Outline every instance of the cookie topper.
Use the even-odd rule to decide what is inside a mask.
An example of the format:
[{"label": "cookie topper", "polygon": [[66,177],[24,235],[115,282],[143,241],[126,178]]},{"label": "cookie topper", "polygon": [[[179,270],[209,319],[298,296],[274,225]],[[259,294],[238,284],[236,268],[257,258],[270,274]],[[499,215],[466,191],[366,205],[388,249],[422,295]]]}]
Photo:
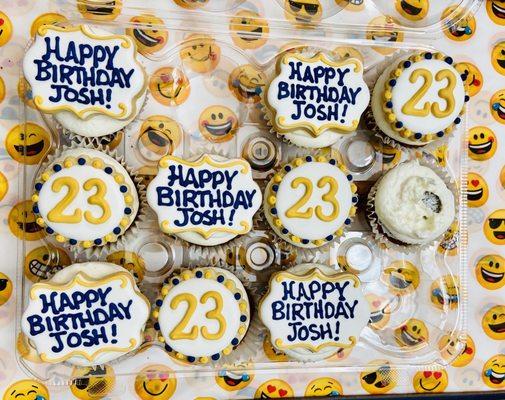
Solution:
[{"label": "cookie topper", "polygon": [[274,126],[281,134],[297,128],[302,128],[307,130],[316,137],[328,129],[335,129],[343,131],[352,131],[357,128],[361,115],[367,107],[370,97],[369,89],[363,79],[363,65],[359,60],[352,58],[340,61],[331,60],[324,53],[320,52],[311,57],[307,57],[302,54],[286,54],[279,61],[277,65],[277,75],[269,85],[265,99],[266,106],[273,115],[272,121]]},{"label": "cookie topper", "polygon": [[146,86],[146,74],[141,64],[137,61],[135,44],[131,38],[125,35],[103,34],[94,34],[88,26],[63,27],[43,25],[39,28],[33,44],[26,53],[23,62],[24,75],[33,90],[33,101],[40,110],[47,113],[54,113],[62,111],[69,111],[84,119],[94,114],[102,114],[119,119],[126,119],[135,114],[137,100],[144,93]]}]

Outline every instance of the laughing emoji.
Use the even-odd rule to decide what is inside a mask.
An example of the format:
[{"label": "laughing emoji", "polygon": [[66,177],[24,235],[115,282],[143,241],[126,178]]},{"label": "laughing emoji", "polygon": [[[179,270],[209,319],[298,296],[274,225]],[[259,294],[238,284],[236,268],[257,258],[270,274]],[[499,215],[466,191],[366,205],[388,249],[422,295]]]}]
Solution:
[{"label": "laughing emoji", "polygon": [[294,397],[294,392],[290,385],[286,382],[282,380],[278,379],[272,379],[265,382],[258,387],[255,393],[254,399],[284,398],[289,398]]},{"label": "laughing emoji", "polygon": [[49,400],[50,398],[49,391],[45,385],[37,381],[29,379],[25,379],[16,382],[9,386],[5,391],[3,396],[3,400]]},{"label": "laughing emoji", "polygon": [[46,232],[36,221],[36,216],[33,211],[33,203],[30,199],[25,201],[22,201],[16,204],[11,210],[8,217],[8,224],[11,231],[16,237],[22,240],[33,241],[41,239],[45,236]]},{"label": "laughing emoji", "polygon": [[207,73],[213,71],[219,63],[221,54],[221,50],[213,38],[207,35],[202,35],[193,35],[189,36],[180,53],[181,59],[186,66],[193,71],[199,73]]},{"label": "laughing emoji", "polygon": [[417,393],[440,393],[444,391],[447,387],[448,383],[448,376],[446,370],[440,370],[438,371],[420,371],[415,374],[413,378],[413,384],[414,388]]},{"label": "laughing emoji", "polygon": [[244,103],[255,104],[259,102],[264,89],[266,77],[262,71],[249,64],[239,66],[234,69],[229,76],[228,85],[229,89],[238,100]]},{"label": "laughing emoji", "polygon": [[467,92],[470,97],[472,97],[479,93],[483,86],[483,76],[477,66],[469,62],[461,62],[454,65],[455,69],[461,74]]},{"label": "laughing emoji", "polygon": [[172,370],[166,366],[162,365],[151,365],[142,369],[136,376],[134,386],[136,394],[143,400],[169,400],[175,392],[177,385],[177,381]]},{"label": "laughing emoji", "polygon": [[451,366],[456,367],[463,367],[469,364],[473,359],[475,355],[475,344],[471,337],[467,335],[463,345],[455,335],[446,334],[441,337],[438,343],[439,350],[443,359],[451,363]]},{"label": "laughing emoji", "polygon": [[237,131],[239,126],[238,119],[234,112],[230,109],[224,106],[210,106],[203,110],[199,118],[199,129],[201,133],[205,138],[214,143],[220,143],[228,141],[232,139]]},{"label": "laughing emoji", "polygon": [[502,124],[505,124],[505,88],[496,92],[492,97],[490,101],[491,114],[495,120]]},{"label": "laughing emoji", "polygon": [[505,306],[497,305],[488,310],[484,315],[482,321],[482,327],[487,336],[493,339],[498,340],[505,340]]},{"label": "laughing emoji", "polygon": [[235,44],[242,49],[256,49],[264,45],[267,40],[269,32],[268,22],[258,14],[255,12],[247,10],[240,10],[235,16],[231,18],[229,27],[232,39]]},{"label": "laughing emoji", "polygon": [[32,38],[35,37],[40,27],[57,26],[61,26],[69,24],[67,17],[57,13],[46,13],[38,16],[32,23],[30,30],[30,34]]},{"label": "laughing emoji", "polygon": [[413,348],[420,347],[424,345],[428,342],[429,338],[429,333],[427,328],[424,322],[418,319],[410,318],[408,321],[394,331],[396,343],[401,347],[406,347]]},{"label": "laughing emoji", "polygon": [[83,400],[98,400],[104,398],[113,390],[116,380],[114,371],[112,367],[108,365],[100,365],[93,367],[75,367],[72,372],[72,378],[73,378],[70,389],[76,398]]},{"label": "laughing emoji", "polygon": [[477,263],[475,269],[475,273],[477,280],[482,287],[491,290],[495,290],[501,288],[505,285],[505,259],[500,255],[495,254],[491,255],[487,255],[480,258]]},{"label": "laughing emoji", "polygon": [[505,0],[486,0],[486,7],[487,13],[490,19],[495,23],[499,25],[505,25]]},{"label": "laughing emoji", "polygon": [[489,359],[483,366],[482,375],[482,379],[484,383],[488,386],[493,389],[503,389],[505,386],[505,355],[501,354],[497,354]]},{"label": "laughing emoji", "polygon": [[478,161],[482,161],[490,159],[495,154],[497,147],[497,139],[493,131],[487,127],[483,126],[478,126],[470,129],[468,136],[468,154],[471,159]]},{"label": "laughing emoji", "polygon": [[335,397],[343,395],[343,390],[341,384],[336,380],[330,377],[324,377],[322,378],[315,379],[309,383],[305,391],[304,397]]},{"label": "laughing emoji", "polygon": [[183,133],[181,128],[177,122],[168,117],[161,115],[154,115],[147,118],[142,125],[139,131],[139,138],[138,145],[139,151],[147,160],[158,160],[165,155],[172,154],[181,142]]},{"label": "laughing emoji", "polygon": [[[403,33],[398,28],[399,25],[396,19],[391,16],[377,16],[369,22],[366,34],[366,38],[373,41],[378,44],[383,43],[391,43],[402,42],[404,37]],[[397,49],[393,47],[373,46],[372,48],[379,53],[383,55],[388,55],[394,53]]]},{"label": "laughing emoji", "polygon": [[293,23],[299,27],[308,27],[303,24],[311,24],[318,23],[321,19],[323,11],[322,9],[322,5],[319,0],[285,0],[284,7],[284,13],[285,17],[289,22]]},{"label": "laughing emoji", "polygon": [[491,55],[491,62],[495,70],[499,73],[503,75],[505,75],[505,41],[501,41],[494,46]]},{"label": "laughing emoji", "polygon": [[252,368],[246,364],[236,364],[238,365],[229,366],[220,370],[215,378],[217,384],[222,388],[228,391],[237,391],[243,389],[249,385],[252,381],[254,379],[254,375],[247,370]]},{"label": "laughing emoji", "polygon": [[84,18],[92,20],[105,21],[110,21],[116,19],[121,12],[122,4],[122,0],[79,0],[77,3],[77,8]]},{"label": "laughing emoji", "polygon": [[190,94],[190,83],[186,75],[179,69],[171,67],[162,67],[154,72],[150,78],[149,83],[149,89],[155,100],[164,105],[169,106],[176,106],[185,102]]},{"label": "laughing emoji", "polygon": [[141,54],[146,55],[160,51],[166,44],[168,39],[168,32],[163,22],[163,20],[153,15],[146,14],[134,17],[129,21],[134,25],[131,27],[126,29],[126,34],[130,36],[135,41],[138,50]]},{"label": "laughing emoji", "polygon": [[393,293],[402,294],[413,292],[418,287],[420,280],[420,275],[416,266],[409,261],[405,260],[397,260],[388,265],[384,270],[382,276],[382,281],[386,283]]},{"label": "laughing emoji", "polygon": [[433,305],[438,308],[442,310],[449,309],[455,309],[458,307],[459,299],[459,278],[456,276],[449,275],[445,275],[435,280],[434,280],[430,288],[430,298]]},{"label": "laughing emoji", "polygon": [[10,130],[7,135],[5,141],[5,147],[10,156],[17,161],[29,165],[34,165],[40,162],[49,150],[51,142],[49,133],[43,128],[35,123],[28,122],[26,123],[17,125]]},{"label": "laughing emoji", "polygon": [[429,0],[395,0],[395,6],[398,13],[407,19],[413,21],[419,21],[425,18],[428,12],[429,8]]},{"label": "laughing emoji", "polygon": [[388,392],[396,386],[398,381],[398,372],[392,368],[389,361],[383,360],[375,360],[370,362],[364,371],[360,375],[360,383],[364,390],[371,394],[383,394]]},{"label": "laughing emoji", "polygon": [[37,282],[48,279],[55,273],[61,270],[65,267],[71,264],[70,256],[61,248],[53,246],[40,246],[30,251],[26,256],[24,262],[24,274],[26,278],[33,282]]},{"label": "laughing emoji", "polygon": [[488,217],[484,222],[483,228],[486,238],[492,243],[498,245],[505,245],[505,209],[500,209],[491,213]]},{"label": "laughing emoji", "polygon": [[456,6],[451,6],[444,10],[441,17],[441,21],[443,21],[445,25],[444,34],[450,39],[456,41],[464,41],[470,39],[474,34],[476,30],[476,23],[475,18],[471,15],[466,15],[466,10],[455,5]]},{"label": "laughing emoji", "polygon": [[467,193],[468,207],[479,207],[483,205],[487,202],[489,194],[489,189],[487,184],[484,178],[480,175],[476,173],[470,172],[468,175]]}]

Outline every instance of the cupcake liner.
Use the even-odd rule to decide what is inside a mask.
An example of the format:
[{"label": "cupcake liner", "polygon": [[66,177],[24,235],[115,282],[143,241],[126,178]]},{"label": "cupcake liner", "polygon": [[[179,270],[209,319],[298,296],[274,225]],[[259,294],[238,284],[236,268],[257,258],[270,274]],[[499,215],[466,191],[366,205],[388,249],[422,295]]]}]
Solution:
[{"label": "cupcake liner", "polygon": [[[404,243],[389,235],[385,228],[381,224],[375,212],[375,197],[378,185],[381,179],[380,177],[370,190],[367,200],[366,207],[366,216],[374,237],[379,244],[383,245],[392,250],[398,251],[405,254],[414,254],[419,253],[434,246],[443,238],[444,233],[424,244],[410,244]],[[444,183],[454,196],[455,204],[455,212],[456,218],[459,214],[459,198],[458,190],[454,181],[447,172],[439,167],[434,160],[425,157],[417,159],[420,165],[431,169],[442,179]]]},{"label": "cupcake liner", "polygon": [[126,243],[132,240],[135,235],[139,232],[139,227],[146,219],[145,211],[147,206],[145,187],[142,183],[142,178],[135,173],[133,169],[127,166],[123,156],[119,156],[116,150],[110,151],[102,146],[96,147],[90,144],[79,144],[74,142],[68,146],[63,146],[48,156],[44,163],[40,165],[34,177],[39,177],[40,171],[46,169],[67,151],[84,149],[97,150],[111,157],[121,164],[122,167],[127,171],[133,182],[137,191],[138,198],[139,202],[137,214],[126,231],[113,242],[109,242],[101,246],[93,246],[86,249],[79,245],[72,245],[67,242],[60,244],[71,252],[74,258],[79,256],[83,256],[87,258],[98,257],[123,249]]}]

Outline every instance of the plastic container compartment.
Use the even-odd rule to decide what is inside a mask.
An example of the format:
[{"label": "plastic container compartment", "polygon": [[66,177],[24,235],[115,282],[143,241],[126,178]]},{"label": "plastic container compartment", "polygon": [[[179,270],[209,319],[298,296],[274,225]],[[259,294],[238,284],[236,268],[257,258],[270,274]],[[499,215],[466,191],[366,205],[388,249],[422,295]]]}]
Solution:
[{"label": "plastic container compartment", "polygon": [[[227,357],[209,365],[187,365],[166,356],[163,344],[157,341],[152,319],[148,322],[144,344],[136,354],[130,354],[112,363],[116,374],[137,374],[145,364],[166,364],[180,376],[198,376],[218,373],[225,363],[232,371],[234,363],[245,363],[257,375],[274,370],[303,374],[309,371],[362,371],[374,360],[387,359],[391,369],[414,368],[433,369],[451,362],[464,348],[466,323],[466,165],[465,120],[446,143],[452,157],[445,159],[443,147],[425,152],[423,156],[436,162],[452,177],[459,189],[458,225],[452,226],[442,242],[418,253],[405,253],[384,248],[374,241],[364,215],[367,192],[379,176],[401,160],[414,159],[424,151],[380,147],[377,138],[365,127],[365,113],[356,132],[344,135],[333,147],[318,151],[298,147],[280,140],[265,124],[260,101],[240,102],[230,89],[231,76],[237,67],[250,63],[266,83],[271,79],[277,56],[284,51],[297,51],[305,46],[344,56],[360,57],[364,62],[364,79],[372,90],[380,72],[397,54],[417,50],[436,50],[418,43],[420,38],[426,43],[445,29],[452,29],[479,5],[480,1],[461,1],[456,12],[445,12],[441,2],[432,2],[426,16],[416,22],[403,16],[392,1],[332,1],[328,0],[226,1],[212,0],[197,2],[190,0],[166,1],[161,9],[150,9],[143,1],[115,2],[113,9],[107,3],[97,8],[97,1],[57,2],[61,12],[74,24],[93,24],[106,31],[123,34],[128,30],[134,34],[162,38],[163,45],[154,47],[144,46],[142,60],[151,81],[155,83],[175,68],[186,76],[192,89],[189,97],[180,105],[167,105],[159,94],[151,90],[139,116],[120,133],[122,140],[111,143],[130,166],[148,182],[157,171],[157,160],[169,153],[187,158],[203,153],[219,154],[230,158],[243,157],[251,163],[254,178],[263,189],[276,168],[297,156],[324,153],[341,159],[353,175],[361,198],[357,216],[344,236],[325,251],[307,251],[288,244],[276,236],[259,212],[252,233],[240,240],[235,247],[222,246],[206,249],[188,247],[160,232],[154,212],[147,207],[147,217],[135,239],[128,242],[123,250],[135,253],[145,261],[146,273],[139,285],[143,293],[154,303],[164,279],[183,267],[218,266],[231,270],[245,283],[252,305],[252,325],[242,344]],[[352,351],[344,349],[329,359],[313,363],[290,361],[273,353],[264,328],[257,318],[257,303],[274,272],[303,262],[317,262],[357,274],[363,284],[365,293],[376,296],[372,302],[389,320],[379,329],[366,326]],[[24,264],[42,276],[72,262],[88,260],[56,249],[59,245],[47,237],[40,241],[24,241],[20,251],[18,325],[32,282],[23,271]],[[238,118],[240,129],[228,141],[217,143],[208,142],[198,131],[198,117],[203,109],[212,105],[227,106]],[[20,362],[29,373],[49,385],[65,384],[77,377],[70,364],[51,365],[38,361],[33,349],[21,338],[18,344]],[[429,341],[415,349],[397,346],[394,331],[411,318],[423,320],[429,332]],[[432,284],[442,277],[459,277],[456,307],[435,307],[431,300]],[[181,60],[181,53],[195,46],[195,34],[202,38],[202,45],[215,54],[213,66],[205,73],[196,72]],[[387,267],[418,270],[419,284],[415,290],[391,290]],[[166,117],[176,120],[183,129],[183,136],[174,140],[153,129],[151,124]],[[44,115],[53,138],[51,151],[69,143],[69,137],[63,135],[50,115]],[[25,166],[22,198],[30,198],[38,166]],[[308,21],[292,19],[293,12],[302,10],[321,15]],[[38,263],[29,264],[35,257],[29,253],[38,246],[46,247]],[[438,295],[453,296],[442,285]],[[25,106],[25,118],[33,110]],[[138,259],[120,261],[135,264]],[[114,7],[122,7],[119,17]],[[392,17],[380,17],[382,11]],[[446,351],[452,344],[451,356]],[[96,258],[107,260],[105,254]]]}]

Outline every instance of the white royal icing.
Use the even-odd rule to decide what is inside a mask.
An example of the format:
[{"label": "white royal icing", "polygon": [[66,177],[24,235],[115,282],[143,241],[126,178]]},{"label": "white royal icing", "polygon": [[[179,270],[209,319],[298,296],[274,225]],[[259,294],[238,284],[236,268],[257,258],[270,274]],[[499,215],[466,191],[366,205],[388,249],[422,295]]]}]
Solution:
[{"label": "white royal icing", "polygon": [[[408,244],[422,244],[430,242],[444,233],[450,226],[455,218],[455,201],[453,193],[449,190],[443,180],[433,171],[427,167],[419,165],[418,161],[411,161],[400,164],[383,176],[379,182],[375,197],[375,211],[381,225],[394,237]],[[439,200],[433,204],[434,197],[426,193],[435,195]],[[434,211],[437,206],[441,207],[438,212]]]},{"label": "white royal icing", "polygon": [[21,326],[24,333],[33,344],[44,361],[52,363],[64,361],[81,366],[92,366],[111,361],[136,348],[142,343],[142,332],[149,315],[150,306],[148,301],[138,290],[130,273],[124,269],[113,264],[96,262],[72,265],[59,272],[49,281],[37,283],[31,288],[29,303],[22,317]]},{"label": "white royal icing", "polygon": [[262,298],[259,309],[261,320],[269,330],[272,344],[278,349],[284,351],[291,357],[305,361],[314,361],[329,357],[343,347],[351,347],[355,345],[362,330],[367,324],[370,312],[368,303],[363,294],[359,280],[354,275],[337,273],[325,266],[316,264],[302,264],[294,268],[274,274],[271,279],[268,293]]},{"label": "white royal icing", "polygon": [[147,199],[151,208],[157,213],[161,228],[165,233],[172,233],[191,243],[208,246],[224,243],[238,235],[248,233],[252,227],[252,218],[261,205],[262,193],[252,178],[250,165],[243,159],[227,159],[215,156],[203,155],[195,161],[186,161],[174,156],[167,156],[160,161],[159,172],[147,188]]}]

